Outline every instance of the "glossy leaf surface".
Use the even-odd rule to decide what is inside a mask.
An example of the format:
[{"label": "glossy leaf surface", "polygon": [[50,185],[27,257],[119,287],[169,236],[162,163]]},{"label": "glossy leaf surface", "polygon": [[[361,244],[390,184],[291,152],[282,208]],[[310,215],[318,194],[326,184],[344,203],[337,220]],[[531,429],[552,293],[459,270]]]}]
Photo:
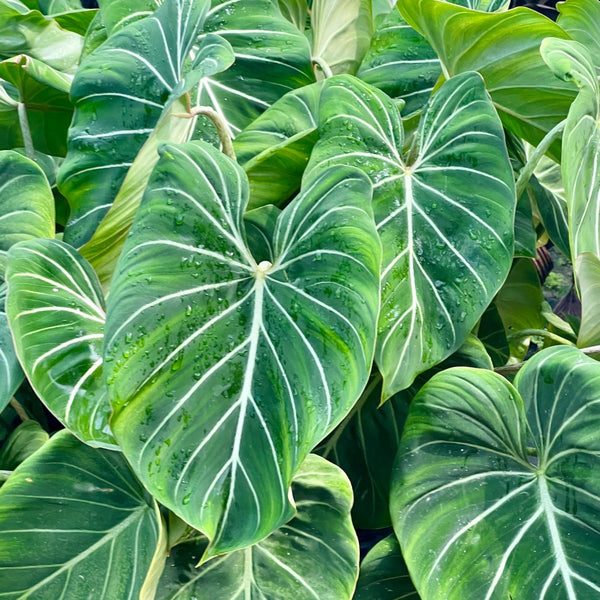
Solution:
[{"label": "glossy leaf surface", "polygon": [[598,478],[600,443],[597,433],[600,422],[599,383],[600,365],[574,348],[557,347],[541,351],[528,361],[515,378],[515,387],[493,372],[461,368],[441,372],[425,385],[411,405],[396,465],[392,496],[392,517],[411,574],[422,599],[501,600],[508,598],[556,598],[572,600],[595,597],[600,591],[599,567],[600,563],[600,485]]},{"label": "glossy leaf surface", "polygon": [[556,74],[566,80],[575,82],[580,91],[570,108],[563,136],[564,155],[561,165],[568,211],[571,254],[575,260],[582,252],[591,252],[600,257],[600,162],[600,86],[591,57],[586,48],[577,42],[554,39],[547,39],[542,45],[541,51],[543,57]]},{"label": "glossy leaf surface", "polygon": [[4,291],[0,288],[0,395],[0,412],[8,405],[11,398],[23,380],[23,373],[18,361],[14,347],[13,340],[4,308],[4,299],[3,295]]},{"label": "glossy leaf surface", "polygon": [[[437,0],[399,0],[398,7],[409,23],[425,36],[435,50],[444,66],[445,73],[450,77],[466,71],[477,71],[483,76],[488,90],[505,126],[515,134],[535,145],[557,124],[565,118],[575,94],[574,86],[555,77],[544,63],[539,51],[541,41],[548,36],[567,38],[567,34],[549,19],[528,9],[519,8],[499,13],[482,13]],[[560,147],[557,142],[552,148],[554,156],[560,156]]]},{"label": "glossy leaf surface", "polygon": [[242,169],[209,144],[199,143],[164,147],[118,265],[108,305],[106,356],[114,412],[111,424],[120,445],[142,481],[168,507],[211,539],[210,556],[257,542],[292,517],[288,488],[293,474],[310,449],[345,416],[366,384],[372,357],[378,302],[379,244],[372,219],[369,181],[356,169],[336,168],[313,180],[280,215],[274,236],[275,262],[255,264],[242,234],[242,214],[248,199],[248,184]]},{"label": "glossy leaf surface", "polygon": [[420,600],[415,590],[404,562],[399,544],[396,537],[392,534],[381,541],[372,548],[362,562],[354,600]]},{"label": "glossy leaf surface", "polygon": [[17,353],[29,380],[38,395],[57,418],[83,440],[93,445],[113,447],[114,443],[108,423],[111,411],[102,374],[102,351],[104,320],[104,302],[95,272],[73,248],[58,240],[31,240],[14,246],[9,253],[7,312],[15,340]]},{"label": "glossy leaf surface", "polygon": [[373,209],[383,249],[382,274],[382,309],[379,321],[376,360],[384,378],[383,398],[411,385],[416,375],[444,359],[460,346],[500,286],[509,270],[513,252],[513,226],[515,205],[513,177],[506,150],[501,124],[478,75],[470,72],[449,80],[433,98],[420,121],[415,158],[402,157],[403,136],[401,120],[395,103],[381,92],[349,76],[327,80],[321,96],[320,115],[320,139],[313,151],[305,179],[334,164],[357,166],[369,175],[373,183]]},{"label": "glossy leaf surface", "polygon": [[62,430],[37,452],[21,464],[0,490],[0,561],[3,567],[0,589],[3,598],[14,600],[26,597],[47,600],[85,598],[137,600],[159,537],[160,518],[156,504],[137,481],[120,453],[97,450],[84,445],[68,432]]},{"label": "glossy leaf surface", "polygon": [[348,480],[341,470],[320,457],[309,455],[294,478],[292,485],[292,492],[298,504],[298,512],[292,520],[252,547],[212,559],[199,568],[195,568],[206,544],[206,540],[187,543],[173,548],[159,587],[157,600],[187,600],[194,597],[218,598],[222,600],[289,600],[351,600],[358,569],[358,542],[349,516],[352,502],[352,493]]},{"label": "glossy leaf surface", "polygon": [[28,420],[23,422],[13,431],[0,450],[0,470],[13,470],[22,462],[46,443],[50,439],[48,435],[36,421],[32,420]]},{"label": "glossy leaf surface", "polygon": [[574,40],[586,47],[593,61],[599,75],[600,75],[600,3],[595,0],[570,0],[567,2],[561,2],[557,7],[560,13],[557,22],[570,36]]}]

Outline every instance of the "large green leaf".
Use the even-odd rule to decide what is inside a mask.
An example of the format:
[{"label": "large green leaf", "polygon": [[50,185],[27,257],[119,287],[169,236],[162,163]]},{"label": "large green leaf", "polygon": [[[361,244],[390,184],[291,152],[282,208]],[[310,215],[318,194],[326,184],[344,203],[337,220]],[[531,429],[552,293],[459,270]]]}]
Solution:
[{"label": "large green leaf", "polygon": [[37,59],[58,70],[69,73],[74,73],[78,64],[83,41],[80,35],[61,28],[55,20],[46,17],[37,10],[30,10],[23,4],[17,0],[0,0],[0,59],[6,59],[22,53]]},{"label": "large green leaf", "polygon": [[580,600],[596,597],[600,591],[600,439],[597,432],[600,425],[600,365],[574,348],[556,347],[542,351],[527,362],[515,379],[515,387],[493,372],[462,368],[441,372],[425,385],[412,403],[397,460],[391,499],[393,521],[413,580],[423,600],[505,600],[509,598],[548,598]]},{"label": "large green leaf", "polygon": [[170,509],[210,538],[209,556],[243,547],[262,539],[294,514],[287,491],[292,477],[304,457],[348,412],[366,383],[371,364],[378,307],[380,248],[372,218],[369,181],[356,169],[336,168],[313,180],[280,215],[274,237],[275,261],[256,263],[247,248],[242,231],[242,215],[248,199],[248,184],[243,169],[213,147],[201,142],[164,147],[115,273],[108,304],[105,354],[114,413],[110,423],[121,447],[145,485]]},{"label": "large green leaf", "polygon": [[[566,117],[570,105],[575,96],[574,85],[556,78],[544,63],[539,51],[541,41],[548,36],[567,38],[567,34],[557,25],[542,15],[525,8],[520,8],[500,13],[486,13],[472,10],[437,0],[398,0],[398,7],[408,22],[426,37],[440,58],[447,78],[466,71],[478,71],[483,76],[488,90],[505,126],[514,133],[535,145],[556,125]],[[556,142],[551,150],[556,157],[560,154],[560,145]]]},{"label": "large green leaf", "polygon": [[589,52],[599,75],[600,75],[600,3],[596,0],[567,0],[569,1],[559,3],[557,7],[560,13],[557,22],[570,36],[574,40],[585,46]]},{"label": "large green leaf", "polygon": [[6,265],[6,256],[10,247],[20,241],[41,237],[54,237],[55,217],[54,201],[50,187],[42,169],[35,163],[16,151],[0,151],[0,282],[3,278]]},{"label": "large green leaf", "polygon": [[392,97],[404,99],[406,103],[404,111],[405,115],[411,115],[423,108],[442,72],[440,62],[435,52],[428,42],[405,21],[395,5],[373,36],[370,47],[361,63],[357,76],[366,82],[379,88]]},{"label": "large green leaf", "polygon": [[355,74],[370,43],[372,32],[371,0],[313,0],[311,15],[311,23],[313,39],[313,60],[322,65],[325,74],[339,74],[346,73]]},{"label": "large green leaf", "polygon": [[7,318],[4,309],[3,289],[0,286],[0,412],[7,406],[11,398],[23,380],[23,374],[15,351],[12,337]]},{"label": "large green leaf", "polygon": [[114,447],[114,442],[107,422],[111,412],[102,373],[102,351],[104,320],[104,302],[95,273],[75,250],[60,240],[39,240],[23,241],[10,249],[7,273],[9,292],[7,300],[7,312],[15,340],[17,354],[32,386],[40,398],[55,415],[80,438],[92,445]]},{"label": "large green leaf", "polygon": [[[206,65],[192,63],[188,57],[200,31],[208,8],[208,0],[166,0],[154,15],[133,23],[121,29],[83,60],[73,81],[71,95],[76,107],[68,141],[68,153],[59,173],[58,184],[61,191],[68,199],[72,209],[71,217],[65,232],[65,240],[77,247],[88,241],[115,198],[134,160],[159,122],[166,121],[166,130],[161,140],[186,141],[193,130],[194,119],[174,118],[168,114],[168,107],[190,89],[189,78],[198,66],[202,77]],[[143,189],[149,171],[158,157],[155,151],[145,158],[145,178],[138,186]],[[141,194],[140,190],[137,197],[128,199],[137,206]],[[147,39],[157,39],[157,44],[148,45]],[[178,107],[178,113],[186,112],[183,105]],[[199,59],[206,58],[201,51]],[[227,67],[219,63],[216,68]]]},{"label": "large green leaf", "polygon": [[392,534],[381,541],[371,549],[361,564],[360,573],[354,600],[399,600],[404,599],[418,600],[418,595],[414,588],[402,556],[401,550],[396,537]]},{"label": "large green leaf", "polygon": [[215,558],[198,568],[196,566],[206,546],[206,540],[182,544],[171,551],[159,588],[157,600],[188,600],[192,598],[214,598],[220,600],[299,600],[351,600],[358,569],[358,542],[350,518],[352,494],[348,480],[341,469],[314,455],[309,455],[294,478],[292,485],[292,492],[298,504],[298,512],[292,520],[278,529],[267,538],[249,548]]},{"label": "large green leaf", "polygon": [[250,193],[249,210],[266,204],[281,204],[290,198],[300,187],[301,179],[312,149],[318,137],[317,113],[321,87],[321,83],[315,83],[290,92],[276,102],[237,136],[234,141],[234,147],[237,159],[247,173],[250,185]]},{"label": "large green leaf", "polygon": [[589,253],[583,253],[577,257],[575,265],[576,278],[580,293],[582,313],[577,345],[583,348],[600,344],[600,264],[600,260],[595,254]]},{"label": "large green leaf", "polygon": [[382,92],[348,76],[339,76],[327,81],[321,95],[320,112],[320,139],[313,150],[305,179],[332,165],[352,165],[361,168],[372,179],[374,214],[383,248],[382,277],[382,310],[379,320],[376,359],[384,378],[383,398],[409,386],[417,374],[438,363],[458,348],[476,323],[507,275],[512,259],[515,198],[512,170],[507,156],[502,127],[479,75],[467,72],[446,82],[432,99],[420,121],[415,157],[402,156],[402,124],[395,103]]},{"label": "large green leaf", "polygon": [[[35,150],[57,156],[63,156],[66,152],[66,141],[67,131],[72,118],[73,108],[69,98],[71,78],[36,59],[23,55],[17,56],[0,62],[0,79],[10,83],[15,91],[15,101],[22,103],[27,121],[32,143]],[[19,117],[19,108],[16,104],[12,110],[3,113],[0,125],[3,129],[3,138],[0,147],[10,148],[25,146],[24,138]]]},{"label": "large green leaf", "polygon": [[9,600],[28,598],[44,600],[96,598],[100,599],[137,600],[159,539],[160,517],[156,503],[137,481],[120,453],[97,450],[84,445],[66,431],[62,431],[21,464],[0,490],[0,563],[3,567],[0,582],[0,596]]},{"label": "large green leaf", "polygon": [[567,202],[571,253],[574,260],[582,252],[591,252],[600,257],[600,157],[600,85],[590,55],[584,46],[577,42],[558,39],[546,39],[542,45],[541,52],[543,57],[556,74],[566,80],[575,82],[580,90],[569,111],[563,135],[563,145],[562,174]]}]

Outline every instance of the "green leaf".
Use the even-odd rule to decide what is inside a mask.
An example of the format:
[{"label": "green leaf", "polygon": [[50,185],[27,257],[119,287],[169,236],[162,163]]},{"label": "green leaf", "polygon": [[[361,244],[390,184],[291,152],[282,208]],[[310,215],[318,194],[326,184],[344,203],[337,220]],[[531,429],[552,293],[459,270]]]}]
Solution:
[{"label": "green leaf", "polygon": [[578,286],[580,293],[582,309],[581,322],[577,343],[579,347],[583,348],[600,344],[600,306],[599,302],[600,276],[600,259],[595,255],[591,253],[582,253],[577,258],[575,266],[575,270]]},{"label": "green leaf", "polygon": [[29,420],[22,423],[14,430],[0,450],[0,469],[5,470],[12,471],[22,462],[44,445],[48,441],[49,436],[37,422],[33,420]]},{"label": "green leaf", "polygon": [[494,367],[504,366],[510,357],[510,351],[506,334],[505,328],[496,305],[493,302],[486,310],[482,316],[478,329],[477,336],[483,344],[492,361]]},{"label": "green leaf", "polygon": [[350,518],[352,494],[348,480],[341,469],[314,455],[308,455],[292,482],[292,492],[298,504],[298,511],[295,517],[264,540],[248,548],[215,558],[198,568],[196,566],[206,546],[206,540],[185,543],[172,549],[160,584],[157,600],[188,600],[195,597],[228,600],[242,598],[249,600],[351,600],[358,569],[358,542]]},{"label": "green leaf", "polygon": [[1,300],[0,305],[0,412],[7,406],[13,395],[20,385],[24,376],[15,351],[12,337],[7,317],[4,311],[4,301],[2,288],[3,284],[0,284],[0,296]]},{"label": "green leaf", "polygon": [[513,253],[513,227],[515,204],[513,176],[506,150],[501,124],[478,74],[466,73],[446,82],[432,99],[420,121],[415,156],[402,156],[402,126],[398,111],[393,101],[383,93],[349,76],[340,76],[327,81],[321,95],[320,112],[320,139],[314,148],[305,178],[332,165],[350,165],[359,167],[370,176],[373,184],[373,209],[383,249],[382,276],[382,309],[379,321],[376,360],[384,378],[384,399],[409,386],[417,374],[438,363],[459,348],[507,276]]},{"label": "green leaf", "polygon": [[532,191],[527,187],[517,202],[515,217],[515,233],[514,256],[523,257],[535,258],[536,254],[537,236],[533,221],[532,207],[532,203],[534,199]]},{"label": "green leaf", "polygon": [[0,490],[0,561],[3,566],[3,575],[0,581],[0,596],[13,599],[29,597],[41,600],[88,598],[130,600],[137,600],[159,538],[160,518],[157,505],[138,482],[120,453],[97,450],[84,445],[66,431],[62,431],[21,464]]},{"label": "green leaf", "polygon": [[299,31],[304,32],[306,25],[308,13],[308,6],[306,0],[274,0],[277,4],[283,16],[297,27]]},{"label": "green leaf", "polygon": [[125,2],[118,0],[99,0],[98,3],[102,17],[102,21],[106,29],[107,37],[113,34],[121,29],[154,13],[160,5],[154,0],[132,0]]},{"label": "green leaf", "polygon": [[354,493],[354,501],[352,516],[356,527],[362,529],[376,529],[390,526],[389,505],[389,495],[390,477],[394,457],[400,442],[400,435],[408,410],[409,401],[417,390],[412,387],[395,395],[387,402],[381,406],[382,378],[378,371],[374,370],[368,384],[359,400],[347,417],[321,446],[316,449],[318,453],[341,467],[351,480]]},{"label": "green leaf", "polygon": [[7,313],[15,340],[17,354],[31,384],[39,397],[57,418],[81,439],[91,445],[112,448],[114,443],[108,423],[111,411],[102,374],[102,351],[104,320],[104,302],[97,278],[91,268],[73,248],[58,240],[30,240],[11,247],[7,272],[9,291],[7,302]]},{"label": "green leaf", "polygon": [[25,5],[7,0],[0,0],[0,59],[4,60],[19,54],[25,54],[41,61],[59,71],[74,73],[77,68],[82,47],[82,37],[75,33],[63,29],[52,19],[47,18],[37,10],[28,10]]},{"label": "green leaf", "polygon": [[250,187],[249,210],[270,203],[281,205],[300,189],[301,180],[312,149],[318,138],[317,116],[320,92],[323,85],[319,82],[288,93],[269,108],[234,139],[234,147],[238,163],[243,166],[248,176]]},{"label": "green leaf", "polygon": [[9,150],[0,152],[0,192],[2,200],[0,204],[0,282],[3,278],[6,266],[7,253],[11,246],[20,241],[42,237],[54,237],[54,201],[50,187],[42,170],[36,163],[17,152]]},{"label": "green leaf", "polygon": [[439,59],[429,43],[407,23],[395,6],[374,34],[370,46],[359,68],[357,76],[364,81],[382,90],[391,97],[400,98],[407,102],[403,112],[407,116],[413,115],[423,108],[442,72]]},{"label": "green leaf", "polygon": [[258,263],[264,260],[271,262],[275,261],[275,250],[273,246],[273,242],[277,221],[282,211],[273,205],[265,205],[265,206],[245,212],[244,217],[245,230],[248,246],[253,256]]},{"label": "green leaf", "polygon": [[591,57],[599,75],[600,75],[600,3],[596,0],[570,0],[567,2],[562,2],[556,6],[560,14],[557,21],[561,28],[567,32],[571,38],[585,46]]},{"label": "green leaf", "polygon": [[[76,108],[69,134],[67,156],[59,171],[58,186],[72,207],[71,217],[65,232],[65,241],[77,247],[88,241],[117,195],[130,168],[159,122],[163,121],[161,140],[186,141],[193,130],[194,119],[168,117],[168,107],[192,87],[184,85],[190,72],[198,66],[204,72],[206,65],[190,64],[187,57],[200,31],[208,7],[207,0],[196,2],[189,0],[166,0],[153,16],[137,21],[120,30],[84,59],[73,81],[71,95]],[[158,156],[154,148],[145,159],[144,172],[147,176],[135,187],[143,189],[149,173]],[[128,199],[135,211],[141,193]],[[162,43],[147,45],[147,39],[156,39]],[[179,106],[178,113],[186,113],[185,107]],[[226,68],[227,64],[219,64],[216,68]]]},{"label": "green leaf", "polygon": [[509,343],[511,355],[520,360],[524,358],[529,347],[531,335],[519,333],[525,330],[538,329],[545,327],[547,321],[542,313],[544,300],[538,273],[532,261],[528,259],[516,259],[504,284],[494,300],[495,305],[502,320]]},{"label": "green leaf", "polygon": [[242,169],[212,146],[199,142],[164,147],[115,273],[108,305],[105,353],[113,412],[111,424],[121,447],[145,485],[167,507],[210,538],[209,556],[237,549],[259,541],[293,516],[288,489],[292,476],[308,452],[343,419],[362,391],[370,371],[377,315],[380,249],[372,218],[369,181],[356,169],[336,168],[313,180],[280,215],[274,237],[275,261],[255,264],[242,235],[242,215],[248,199],[248,182]]},{"label": "green leaf", "polygon": [[396,537],[392,534],[382,540],[371,549],[361,564],[360,573],[354,600],[394,600],[407,599],[418,600],[418,595],[411,580],[402,556],[401,550]]},{"label": "green leaf", "polygon": [[[398,0],[398,6],[404,18],[428,40],[440,58],[447,78],[468,71],[477,71],[483,76],[488,90],[504,124],[509,130],[534,145],[541,141],[545,134],[566,117],[570,105],[575,96],[574,86],[556,78],[543,62],[539,49],[541,41],[548,36],[566,38],[567,34],[553,22],[540,14],[524,8],[490,14],[471,10],[437,0]],[[552,155],[560,156],[560,143],[552,145]]]},{"label": "green leaf", "polygon": [[[0,62],[0,78],[14,86],[15,94],[14,100],[23,104],[34,149],[41,152],[62,157],[66,152],[66,138],[73,112],[73,108],[69,98],[71,78],[36,59],[22,55]],[[11,130],[5,141],[0,145],[4,148],[11,148],[24,145],[24,135],[21,129],[18,106],[14,105],[13,110],[4,112],[0,125]]]},{"label": "green leaf", "polygon": [[82,36],[85,36],[91,23],[98,12],[98,9],[81,9],[66,12],[56,13],[52,15],[57,24],[64,29],[78,34]]},{"label": "green leaf", "polygon": [[567,81],[573,81],[579,87],[579,93],[569,111],[563,135],[563,145],[562,174],[567,202],[571,252],[571,256],[575,259],[580,253],[591,252],[600,257],[600,224],[598,220],[600,209],[600,178],[598,174],[600,167],[600,85],[591,58],[586,48],[577,42],[553,39],[543,41],[540,51],[544,59],[557,75]]},{"label": "green leaf", "polygon": [[600,443],[597,433],[600,422],[599,382],[600,365],[576,349],[563,346],[544,350],[530,359],[515,377],[515,387],[493,372],[462,368],[449,370],[435,376],[420,392],[411,405],[397,460],[391,499],[394,526],[415,586],[424,600],[443,598],[447,600],[504,600],[508,598],[562,598],[571,600],[595,597],[600,591],[600,518],[600,485],[595,474],[599,471]]},{"label": "green leaf", "polygon": [[311,23],[313,35],[313,60],[324,67],[324,74],[327,75],[327,68],[333,75],[346,73],[355,74],[369,46],[372,33],[371,0],[313,0],[311,15]]}]

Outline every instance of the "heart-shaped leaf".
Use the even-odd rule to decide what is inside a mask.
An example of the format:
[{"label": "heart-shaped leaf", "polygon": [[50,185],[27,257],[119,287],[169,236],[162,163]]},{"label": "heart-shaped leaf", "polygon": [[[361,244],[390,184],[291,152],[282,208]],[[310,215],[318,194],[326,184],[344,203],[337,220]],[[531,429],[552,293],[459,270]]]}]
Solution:
[{"label": "heart-shaped leaf", "polygon": [[358,569],[358,542],[350,517],[352,493],[348,480],[341,470],[318,456],[308,455],[292,482],[292,492],[298,504],[298,511],[295,517],[264,540],[248,548],[215,558],[198,568],[196,566],[206,546],[206,540],[185,543],[172,549],[159,586],[157,600],[188,600],[192,598],[217,598],[221,600],[296,600],[300,598],[310,600],[351,600]]},{"label": "heart-shaped leaf", "polygon": [[369,552],[361,564],[360,573],[354,600],[419,600],[418,595],[411,580],[402,556],[401,550],[396,537],[392,534],[375,545]]},{"label": "heart-shaped leaf", "polygon": [[339,76],[326,82],[321,95],[320,112],[320,138],[312,153],[305,179],[332,165],[350,165],[358,167],[369,175],[373,183],[373,209],[383,248],[382,277],[382,310],[379,320],[376,359],[384,378],[383,398],[409,386],[417,374],[438,363],[460,347],[506,277],[512,260],[515,196],[512,171],[508,158],[501,124],[479,75],[467,72],[446,82],[432,99],[420,121],[414,158],[402,155],[403,135],[400,117],[395,103],[382,92],[348,76]]},{"label": "heart-shaped leaf", "polygon": [[[514,133],[534,145],[538,144],[545,134],[566,117],[569,107],[575,96],[574,85],[556,78],[546,66],[540,55],[540,44],[545,37],[569,37],[562,29],[546,17],[529,9],[519,8],[500,13],[484,13],[437,0],[398,0],[398,6],[404,18],[424,36],[436,51],[444,67],[444,74],[449,77],[468,71],[477,71],[483,76],[488,90],[505,126]],[[552,146],[553,156],[560,156],[560,146],[558,142]]]},{"label": "heart-shaped leaf", "polygon": [[580,91],[569,111],[563,135],[563,157],[561,165],[568,211],[571,254],[574,259],[583,252],[591,252],[600,258],[600,178],[598,174],[600,170],[600,85],[591,57],[585,47],[577,42],[552,38],[544,41],[540,50],[544,59],[557,75],[567,81],[576,83]]},{"label": "heart-shaped leaf", "polygon": [[501,600],[508,598],[563,598],[573,600],[596,597],[600,591],[600,482],[597,476],[600,468],[600,402],[599,397],[600,365],[574,348],[562,347],[546,349],[530,359],[515,377],[515,388],[499,375],[488,371],[460,368],[443,371],[423,387],[411,405],[397,459],[391,497],[392,517],[411,575],[423,600]]},{"label": "heart-shaped leaf", "polygon": [[39,397],[60,421],[84,441],[96,446],[115,447],[108,423],[111,411],[102,374],[102,351],[104,320],[104,302],[97,278],[90,265],[71,247],[59,240],[40,240],[21,242],[10,249],[7,273],[9,292],[7,299],[7,312],[14,337],[18,356],[30,382]]},{"label": "heart-shaped leaf", "polygon": [[108,304],[105,354],[113,409],[112,427],[123,451],[144,483],[164,504],[211,539],[208,555],[239,549],[260,540],[293,516],[288,489],[293,474],[309,451],[345,416],[364,387],[370,370],[378,306],[380,248],[372,219],[369,182],[357,169],[337,168],[322,173],[280,214],[274,237],[275,261],[256,264],[242,235],[242,215],[248,199],[248,182],[242,168],[207,143],[164,147],[115,273]]},{"label": "heart-shaped leaf", "polygon": [[33,598],[47,600],[86,598],[130,600],[137,600],[159,539],[161,521],[158,506],[136,479],[120,453],[97,450],[83,444],[66,431],[62,431],[20,465],[0,490],[0,561],[3,573],[0,579],[0,596],[8,598]]}]

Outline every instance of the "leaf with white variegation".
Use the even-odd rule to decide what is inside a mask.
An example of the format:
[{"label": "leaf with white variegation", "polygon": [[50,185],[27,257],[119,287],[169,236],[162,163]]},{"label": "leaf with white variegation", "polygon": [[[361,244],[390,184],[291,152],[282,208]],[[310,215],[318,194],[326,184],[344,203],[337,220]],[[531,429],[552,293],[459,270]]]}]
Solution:
[{"label": "leaf with white variegation", "polygon": [[395,5],[373,36],[370,47],[361,63],[357,76],[364,81],[379,88],[392,97],[404,99],[406,104],[403,112],[407,117],[423,108],[442,72],[440,62],[435,52],[428,42],[405,21]]},{"label": "leaf with white variegation", "polygon": [[0,563],[3,567],[0,582],[0,597],[12,599],[31,598],[46,600],[90,598],[109,600],[137,600],[160,537],[161,519],[157,504],[138,482],[120,453],[94,449],[83,444],[67,431],[61,431],[20,465],[0,490]]},{"label": "leaf with white variegation", "polygon": [[382,92],[350,76],[338,76],[327,81],[321,95],[320,112],[320,138],[313,151],[305,176],[305,181],[332,165],[351,165],[362,169],[372,179],[374,214],[383,248],[382,277],[382,310],[379,318],[376,360],[384,378],[383,398],[410,386],[416,375],[446,358],[461,345],[505,279],[512,261],[515,196],[512,171],[507,155],[501,123],[485,90],[481,77],[475,73],[466,73],[449,80],[431,100],[420,120],[415,158],[402,157],[403,136],[401,119],[395,103]]},{"label": "leaf with white variegation", "polygon": [[0,151],[0,282],[4,277],[8,250],[16,243],[28,239],[54,237],[54,228],[55,210],[52,192],[43,171],[35,162],[15,151]]},{"label": "leaf with white variegation", "polygon": [[544,59],[557,75],[565,80],[574,82],[579,88],[579,94],[571,106],[563,134],[563,157],[561,165],[567,203],[571,252],[573,258],[584,252],[591,252],[600,258],[600,83],[597,78],[590,54],[584,46],[577,42],[552,38],[543,41],[540,51]]},{"label": "leaf with white variegation", "polygon": [[463,368],[447,370],[435,376],[420,392],[411,405],[396,465],[391,497],[392,519],[412,578],[423,600],[493,600],[547,598],[582,600],[600,595],[600,436],[600,365],[576,349],[562,346],[543,350],[528,361],[515,378],[515,388],[499,375],[488,371]]},{"label": "leaf with white variegation", "polygon": [[[71,216],[65,232],[65,241],[77,247],[88,241],[112,203],[136,157],[170,105],[188,90],[179,86],[193,66],[188,57],[200,31],[208,8],[208,0],[166,0],[156,13],[121,29],[82,61],[71,86],[71,96],[75,105],[73,121],[69,131],[68,154],[59,172],[58,187],[71,205]],[[170,117],[168,134],[163,140],[186,141],[193,130],[194,120]],[[146,174],[158,157],[155,152],[145,162]],[[147,39],[157,39],[156,43],[149,45]],[[139,203],[139,195],[129,201]],[[217,69],[229,66],[218,64]],[[178,112],[186,112],[183,105]],[[199,64],[203,71],[207,66]]]},{"label": "leaf with white variegation", "polygon": [[236,137],[233,144],[237,160],[247,173],[250,185],[250,198],[248,208],[252,209],[267,204],[282,204],[299,190],[303,173],[314,145],[318,138],[317,111],[322,84],[318,82],[288,93],[269,108]]},{"label": "leaf with white variegation", "polygon": [[0,412],[5,408],[23,380],[24,375],[20,366],[18,360],[14,347],[13,341],[7,318],[4,309],[4,284],[0,284]]},{"label": "leaf with white variegation", "polygon": [[61,241],[40,239],[22,242],[12,247],[9,253],[7,276],[9,290],[6,305],[10,326],[14,335],[17,354],[31,384],[39,397],[56,417],[81,439],[91,445],[113,448],[114,442],[108,423],[111,411],[102,374],[102,351],[104,320],[104,302],[97,278],[90,266],[74,249]]},{"label": "leaf with white variegation", "polygon": [[242,168],[207,143],[193,142],[184,145],[164,147],[118,264],[108,302],[105,356],[113,413],[111,425],[121,448],[148,489],[167,507],[210,538],[207,556],[242,548],[260,540],[291,518],[294,509],[287,492],[293,475],[306,455],[348,412],[365,385],[371,365],[379,300],[380,247],[373,221],[369,180],[356,169],[335,167],[314,179],[281,214],[274,235],[275,261],[257,264],[248,249],[242,231],[242,215],[248,200],[248,183]]},{"label": "leaf with white variegation", "polygon": [[293,519],[275,531],[267,538],[251,547],[215,558],[200,567],[196,566],[206,546],[206,539],[185,543],[172,549],[159,586],[157,600],[188,600],[193,597],[226,600],[344,600],[352,598],[358,567],[358,542],[350,517],[352,493],[348,480],[342,470],[318,456],[308,455],[292,482],[292,492],[298,503],[298,511]]},{"label": "leaf with white variegation", "polygon": [[[565,118],[576,93],[574,86],[555,77],[545,64],[540,55],[540,44],[545,37],[569,37],[560,27],[544,16],[529,9],[521,8],[499,13],[487,13],[475,11],[438,0],[398,0],[398,6],[404,18],[428,40],[440,58],[446,76],[451,77],[467,71],[478,71],[484,78],[486,86],[506,128],[535,146],[555,126]],[[560,143],[556,142],[550,150],[554,157],[560,156]]]},{"label": "leaf with white variegation", "polygon": [[600,2],[597,0],[570,0],[567,2],[560,2],[557,6],[559,13],[557,23],[570,35],[572,39],[582,44],[588,50],[596,68],[598,74],[600,77]]}]

